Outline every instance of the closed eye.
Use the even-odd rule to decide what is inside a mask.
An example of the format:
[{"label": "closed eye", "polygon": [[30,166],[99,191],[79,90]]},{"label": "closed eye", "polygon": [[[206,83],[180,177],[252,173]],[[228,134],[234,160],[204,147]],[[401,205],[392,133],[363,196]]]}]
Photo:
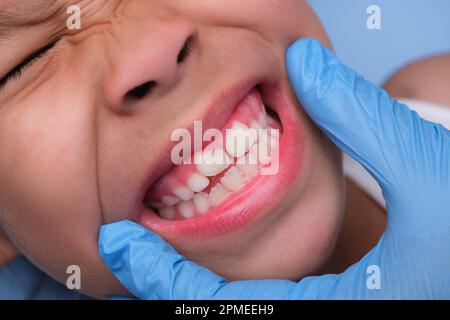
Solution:
[{"label": "closed eye", "polygon": [[30,55],[5,75],[0,81],[0,90],[5,87],[6,84],[10,81],[19,79],[23,72],[35,62],[39,59],[43,57],[49,50],[55,46],[59,39],[58,39],[37,50]]}]

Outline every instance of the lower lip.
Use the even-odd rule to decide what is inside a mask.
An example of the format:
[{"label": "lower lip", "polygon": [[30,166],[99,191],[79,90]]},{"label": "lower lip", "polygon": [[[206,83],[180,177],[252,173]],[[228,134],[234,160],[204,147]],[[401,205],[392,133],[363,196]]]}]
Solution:
[{"label": "lower lip", "polygon": [[[174,221],[162,219],[155,213],[144,207],[138,216],[137,222],[148,229],[157,233],[168,240],[173,239],[202,239],[214,237],[236,231],[263,218],[277,207],[289,190],[302,168],[304,151],[304,142],[298,124],[294,123],[295,115],[295,106],[291,105],[285,93],[278,88],[272,87],[264,92],[265,100],[279,115],[283,128],[280,144],[279,155],[279,170],[276,175],[258,176],[241,190],[231,196],[222,204],[212,209],[205,215],[197,218]],[[267,197],[268,193],[273,197]]]}]

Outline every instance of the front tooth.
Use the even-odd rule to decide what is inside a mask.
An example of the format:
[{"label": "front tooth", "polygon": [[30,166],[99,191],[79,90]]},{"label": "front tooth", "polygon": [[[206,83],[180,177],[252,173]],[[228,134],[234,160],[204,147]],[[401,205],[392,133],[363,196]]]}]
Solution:
[{"label": "front tooth", "polygon": [[257,133],[255,130],[251,130],[245,125],[239,122],[235,122],[231,129],[226,129],[226,149],[227,153],[234,157],[240,157],[246,153],[253,145],[257,139]]},{"label": "front tooth", "polygon": [[189,178],[187,182],[188,186],[195,192],[200,192],[204,190],[209,184],[209,179],[203,175],[198,173],[193,173]]},{"label": "front tooth", "polygon": [[162,197],[161,201],[167,206],[172,206],[180,202],[181,200],[181,199],[175,196],[168,195],[163,197]]},{"label": "front tooth", "polygon": [[172,192],[178,197],[184,201],[186,201],[191,200],[194,196],[194,191],[187,187],[180,187],[173,189],[173,191]]},{"label": "front tooth", "polygon": [[205,176],[209,177],[214,176],[224,171],[231,164],[231,160],[224,150],[217,147],[208,147],[202,152],[198,152],[195,156],[195,160],[196,166],[198,171]]},{"label": "front tooth", "polygon": [[181,201],[177,206],[177,208],[179,212],[185,219],[189,219],[193,217],[194,215],[194,207],[192,201]]},{"label": "front tooth", "polygon": [[161,208],[159,211],[159,215],[163,218],[169,220],[173,220],[175,216],[175,208],[172,206],[166,206],[168,207]]},{"label": "front tooth", "polygon": [[214,206],[218,204],[222,201],[227,197],[229,193],[227,189],[223,187],[219,182],[211,191],[209,195],[209,204],[212,206]]},{"label": "front tooth", "polygon": [[222,179],[221,180],[222,185],[232,192],[236,192],[240,190],[245,184],[245,182],[239,170],[235,167],[231,167],[226,173]]},{"label": "front tooth", "polygon": [[210,209],[210,205],[208,199],[208,194],[204,193],[205,192],[200,192],[195,195],[193,201],[195,207],[198,213],[204,214],[205,213]]}]

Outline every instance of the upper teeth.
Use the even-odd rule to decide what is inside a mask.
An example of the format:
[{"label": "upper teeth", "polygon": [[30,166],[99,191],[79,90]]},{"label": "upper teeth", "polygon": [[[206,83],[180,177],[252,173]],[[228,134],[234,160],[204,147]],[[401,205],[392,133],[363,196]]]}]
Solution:
[{"label": "upper teeth", "polygon": [[173,193],[181,199],[181,200],[186,201],[191,200],[194,196],[194,191],[191,189],[187,187],[178,187],[173,190]]},{"label": "upper teeth", "polygon": [[267,115],[265,111],[263,111],[259,114],[258,119],[258,121],[260,125],[264,128],[268,128],[267,117],[266,119]]},{"label": "upper teeth", "polygon": [[200,192],[204,190],[209,184],[209,179],[205,176],[199,173],[193,173],[189,178],[187,182],[188,186],[195,192]]},{"label": "upper teeth", "polygon": [[244,155],[254,144],[257,140],[257,130],[249,129],[246,125],[236,122],[235,122],[231,129],[226,129],[226,149],[227,153],[234,157],[238,158]]},{"label": "upper teeth", "polygon": [[168,195],[163,197],[162,198],[161,202],[167,206],[171,206],[176,204],[181,201],[180,200],[179,198],[175,196]]},{"label": "upper teeth", "polygon": [[[226,130],[225,150],[213,143],[194,154],[194,171],[184,180],[185,186],[179,184],[172,189],[172,194],[164,195],[159,202],[148,203],[154,208],[158,208],[161,216],[166,219],[174,219],[177,211],[184,219],[192,218],[196,213],[203,214],[209,211],[210,207],[218,205],[232,193],[240,190],[253,178],[260,173],[260,166],[266,165],[271,162],[271,149],[279,141],[267,133],[268,126],[265,112],[261,112],[256,120],[250,121],[250,128],[244,124],[236,121],[231,128]],[[204,190],[210,185],[210,177],[216,176],[223,172],[229,169],[220,180],[207,194]],[[237,159],[233,166],[233,158]]]},{"label": "upper teeth", "polygon": [[208,146],[202,151],[197,153],[194,160],[196,164],[198,171],[205,176],[210,177],[215,176],[223,171],[231,164],[231,160],[227,153],[222,149],[218,147],[214,146]]}]

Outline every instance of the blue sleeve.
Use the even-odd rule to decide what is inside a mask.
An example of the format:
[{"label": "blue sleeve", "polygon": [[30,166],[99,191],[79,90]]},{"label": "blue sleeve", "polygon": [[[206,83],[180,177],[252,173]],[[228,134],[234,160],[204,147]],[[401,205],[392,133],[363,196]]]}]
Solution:
[{"label": "blue sleeve", "polygon": [[67,289],[66,287],[47,275],[32,264],[24,257],[19,257],[14,260],[0,269],[0,299],[3,300],[62,300],[71,300],[90,299],[90,298],[75,291]]}]

